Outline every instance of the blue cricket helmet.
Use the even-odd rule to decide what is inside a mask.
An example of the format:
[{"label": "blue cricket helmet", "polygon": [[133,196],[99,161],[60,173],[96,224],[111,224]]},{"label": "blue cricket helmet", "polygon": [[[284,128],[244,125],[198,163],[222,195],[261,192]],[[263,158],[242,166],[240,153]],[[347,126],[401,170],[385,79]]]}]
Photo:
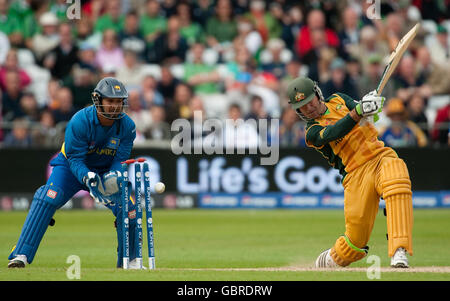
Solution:
[{"label": "blue cricket helmet", "polygon": [[[127,101],[128,93],[123,83],[116,79],[112,77],[105,77],[99,81],[91,96],[93,103],[96,108],[97,112],[106,118],[111,119],[122,119],[125,115],[123,109],[128,105]],[[102,99],[105,98],[117,98],[123,100],[123,105],[120,114],[114,117],[108,115],[104,112],[103,108]]]}]

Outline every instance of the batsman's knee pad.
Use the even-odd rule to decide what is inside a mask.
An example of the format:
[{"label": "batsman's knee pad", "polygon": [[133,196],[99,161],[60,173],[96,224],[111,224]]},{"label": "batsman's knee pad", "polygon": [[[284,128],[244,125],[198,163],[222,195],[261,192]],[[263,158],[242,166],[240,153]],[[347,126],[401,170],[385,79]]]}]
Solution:
[{"label": "batsman's knee pad", "polygon": [[335,262],[340,266],[344,267],[347,266],[353,262],[357,261],[365,257],[368,252],[368,248],[367,246],[361,249],[352,244],[348,238],[344,236],[340,236],[333,247],[330,251],[330,255]]},{"label": "batsman's knee pad", "polygon": [[386,203],[386,209],[388,236],[388,253],[391,258],[399,246],[405,248],[412,256],[412,237],[413,213],[411,183],[406,165],[401,159],[395,158],[383,163],[381,170],[380,181],[383,197]]},{"label": "batsman's knee pad", "polygon": [[60,189],[56,187],[48,185],[39,187],[35,194],[20,235],[18,243],[9,257],[11,259],[18,255],[26,255],[28,263],[32,262],[38,247],[46,230],[49,225],[56,210],[64,200],[64,192]]}]

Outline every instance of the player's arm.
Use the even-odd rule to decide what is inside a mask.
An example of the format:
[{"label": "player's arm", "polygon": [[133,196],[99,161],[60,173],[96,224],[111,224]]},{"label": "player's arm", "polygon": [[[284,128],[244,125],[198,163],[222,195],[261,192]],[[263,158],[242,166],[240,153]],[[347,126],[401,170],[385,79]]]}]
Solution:
[{"label": "player's arm", "polygon": [[82,114],[77,114],[68,124],[65,132],[64,153],[69,163],[70,168],[75,177],[77,178],[80,183],[83,183],[83,177],[87,175],[90,170],[85,163],[85,159],[88,152],[88,144],[89,146],[88,136],[89,130],[87,126],[87,121],[83,118]]},{"label": "player's arm", "polygon": [[[322,126],[317,123],[312,123],[307,126],[306,133],[306,140],[308,143],[318,147],[322,146],[328,143],[341,138],[348,134],[353,128],[357,123],[361,117],[358,117],[356,113],[352,111],[343,118],[337,122],[333,125]],[[356,119],[355,121],[354,116]]]}]

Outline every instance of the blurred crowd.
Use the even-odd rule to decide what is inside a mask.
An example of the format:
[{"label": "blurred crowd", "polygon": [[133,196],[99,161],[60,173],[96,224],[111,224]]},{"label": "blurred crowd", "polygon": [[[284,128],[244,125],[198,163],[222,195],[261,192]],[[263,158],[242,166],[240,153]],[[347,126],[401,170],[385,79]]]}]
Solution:
[{"label": "blurred crowd", "polygon": [[[279,126],[269,134],[283,146],[304,146],[304,123],[287,105],[286,86],[296,76],[308,76],[318,82],[326,98],[335,92],[345,93],[357,100],[376,88],[390,53],[404,34],[417,22],[421,23],[421,29],[383,92],[387,99],[381,119],[377,124],[381,140],[394,147],[450,146],[450,0],[347,1],[325,0],[321,1],[205,0],[178,1],[170,0],[0,0],[0,147],[58,146],[63,141],[65,125],[78,110],[92,104],[91,94],[100,78],[114,76],[125,84],[129,93],[128,114],[137,124],[137,145],[152,141],[166,141],[172,138],[171,123],[178,118],[194,121],[193,112],[202,112],[202,118],[271,120],[279,118]],[[248,141],[258,136],[258,130],[247,127],[235,130],[247,133],[235,137]]]}]

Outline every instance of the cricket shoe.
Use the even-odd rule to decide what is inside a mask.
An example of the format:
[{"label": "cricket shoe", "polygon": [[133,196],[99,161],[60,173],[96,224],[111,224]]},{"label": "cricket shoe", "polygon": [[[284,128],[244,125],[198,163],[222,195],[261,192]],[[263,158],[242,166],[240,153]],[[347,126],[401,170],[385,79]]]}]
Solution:
[{"label": "cricket shoe", "polygon": [[409,268],[408,258],[407,258],[406,254],[406,250],[403,248],[398,248],[394,254],[391,258],[391,267],[398,268]]},{"label": "cricket shoe", "polygon": [[[148,269],[142,264],[140,267],[140,264],[139,264],[137,259],[134,259],[130,261],[129,265],[129,269]],[[142,258],[141,261],[142,262]]]},{"label": "cricket shoe", "polygon": [[318,268],[334,268],[338,267],[338,266],[332,258],[330,254],[331,249],[327,249],[319,255],[315,262],[315,267]]},{"label": "cricket shoe", "polygon": [[23,268],[28,264],[26,255],[17,255],[14,259],[10,260],[10,261],[8,264],[8,268]]}]

